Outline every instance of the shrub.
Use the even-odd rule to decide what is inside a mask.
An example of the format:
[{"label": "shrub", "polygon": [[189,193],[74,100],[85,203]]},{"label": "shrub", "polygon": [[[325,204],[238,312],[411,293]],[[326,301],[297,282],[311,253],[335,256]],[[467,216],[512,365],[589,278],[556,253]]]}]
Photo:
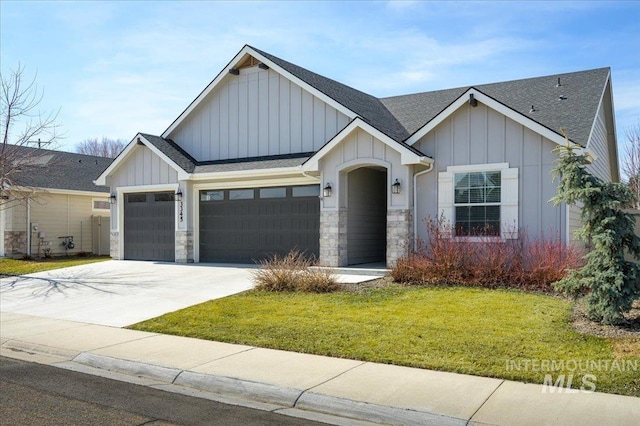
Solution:
[{"label": "shrub", "polygon": [[315,264],[315,259],[297,250],[292,250],[284,256],[276,254],[260,262],[260,268],[253,272],[253,279],[256,289],[265,291],[282,292],[286,291],[293,292],[308,292],[323,293],[336,291],[339,287],[336,277],[330,270],[318,268],[310,268]]},{"label": "shrub", "polygon": [[586,293],[587,315],[590,319],[607,324],[617,324],[625,321],[624,314],[631,310],[634,300],[640,298],[640,266],[625,259],[625,251],[640,261],[640,237],[634,234],[635,218],[622,209],[631,207],[636,200],[633,192],[624,184],[604,181],[590,173],[586,168],[590,161],[585,155],[576,153],[567,140],[567,145],[555,148],[559,158],[553,171],[554,177],[560,178],[554,203],[582,204],[581,210],[583,225],[576,233],[579,238],[591,244],[590,251],[585,257],[587,262],[582,268],[573,272],[556,284],[557,288],[566,294],[577,297]]},{"label": "shrub", "polygon": [[427,220],[427,239],[420,243],[418,249],[405,258],[401,258],[391,270],[391,274],[395,281],[415,284],[479,286],[491,288],[500,287],[509,287],[548,292],[553,292],[552,283],[564,277],[570,269],[580,266],[581,256],[578,250],[573,246],[566,247],[559,238],[549,238],[543,235],[533,240],[523,231],[519,232],[519,239],[498,240],[494,237],[455,238],[450,225],[440,220]]}]

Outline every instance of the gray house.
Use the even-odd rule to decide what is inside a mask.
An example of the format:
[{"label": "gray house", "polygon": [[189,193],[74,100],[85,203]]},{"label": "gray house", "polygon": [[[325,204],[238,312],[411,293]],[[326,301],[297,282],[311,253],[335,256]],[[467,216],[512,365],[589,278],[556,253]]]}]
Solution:
[{"label": "gray house", "polygon": [[606,181],[619,181],[610,69],[606,68],[386,98],[377,98],[246,45],[159,137],[140,132],[95,182],[112,188],[111,254],[114,258],[192,262],[222,262],[245,263],[296,248],[318,255],[321,263],[332,267],[383,261],[390,265],[408,250],[415,236],[425,236],[424,218],[443,216],[453,224],[458,238],[472,238],[473,230],[484,229],[495,239],[518,239],[518,231],[555,233],[568,245],[579,219],[579,210],[548,203],[556,190],[550,174],[554,161],[553,147],[566,142],[560,129],[565,129],[571,143],[591,154],[591,171]]}]

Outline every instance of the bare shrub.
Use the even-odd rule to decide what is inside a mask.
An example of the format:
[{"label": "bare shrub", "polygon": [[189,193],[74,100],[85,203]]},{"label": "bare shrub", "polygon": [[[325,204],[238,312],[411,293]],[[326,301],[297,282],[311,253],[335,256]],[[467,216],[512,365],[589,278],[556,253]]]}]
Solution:
[{"label": "bare shrub", "polygon": [[549,292],[553,292],[552,283],[564,277],[570,269],[580,266],[581,253],[573,246],[566,247],[558,237],[549,238],[542,235],[532,240],[524,231],[519,232],[519,238],[502,240],[495,237],[477,235],[472,238],[456,238],[450,225],[441,220],[427,220],[427,239],[420,243],[418,249],[406,257],[398,260],[391,272],[394,281],[415,284],[478,286],[487,288],[508,287]]},{"label": "bare shrub", "polygon": [[318,268],[309,268],[315,264],[315,259],[297,250],[292,250],[284,256],[276,254],[260,262],[260,268],[253,272],[253,281],[257,290],[279,292],[308,292],[323,293],[336,291],[339,287],[336,277],[330,270]]}]

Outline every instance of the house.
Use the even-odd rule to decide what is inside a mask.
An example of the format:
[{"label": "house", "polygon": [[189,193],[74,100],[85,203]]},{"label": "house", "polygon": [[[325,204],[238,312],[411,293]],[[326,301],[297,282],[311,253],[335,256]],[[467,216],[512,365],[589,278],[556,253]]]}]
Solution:
[{"label": "house", "polygon": [[554,161],[553,147],[566,143],[561,129],[565,129],[571,143],[591,153],[591,172],[608,181],[619,181],[610,69],[604,68],[535,78],[406,95],[379,99],[247,45],[228,64],[159,137],[140,132],[95,182],[110,187],[112,196],[111,251],[112,258],[176,261],[248,263],[272,253],[283,253],[295,247],[319,256],[321,264],[332,266],[385,262],[389,265],[408,251],[415,236],[424,236],[423,218],[443,216],[455,226],[458,236],[466,237],[476,229],[488,229],[498,239],[518,238],[518,230],[526,228],[530,234],[553,232],[568,244],[579,219],[579,209],[549,204],[556,187],[550,174]]},{"label": "house", "polygon": [[[92,183],[96,176],[111,163],[111,159],[32,147],[7,145],[5,153],[12,161],[21,163],[19,167],[12,167],[11,187],[5,187],[0,202],[0,256],[14,257],[76,254],[80,252],[109,255],[109,188],[96,186]],[[74,244],[67,244],[71,236]]]}]

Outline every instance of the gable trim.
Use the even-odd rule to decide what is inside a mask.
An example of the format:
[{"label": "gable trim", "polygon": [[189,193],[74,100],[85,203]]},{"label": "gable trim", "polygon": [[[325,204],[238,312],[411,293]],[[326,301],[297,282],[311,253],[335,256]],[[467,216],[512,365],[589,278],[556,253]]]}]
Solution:
[{"label": "gable trim", "polygon": [[[413,145],[449,117],[462,106],[468,102],[470,95],[474,95],[474,99],[484,104],[511,119],[559,145],[566,145],[566,139],[558,133],[546,127],[510,108],[475,88],[471,87],[430,121],[408,138],[405,142],[409,145]],[[579,146],[573,142],[574,145]]]},{"label": "gable trim", "polygon": [[140,140],[144,146],[149,149],[177,172],[178,176],[178,180],[183,180],[188,179],[189,174],[150,142],[140,133],[138,133],[125,148],[102,173],[97,179],[93,181],[95,185],[106,186],[106,178],[114,172],[130,157],[133,152],[138,149],[138,140]]},{"label": "gable trim", "polygon": [[404,144],[397,142],[374,127],[364,121],[359,117],[353,120],[310,158],[299,167],[305,172],[310,172],[319,171],[319,160],[329,153],[335,147],[339,144],[350,134],[357,129],[361,129],[381,141],[388,146],[401,154],[401,162],[403,165],[414,164],[419,164],[428,165],[434,163],[433,159],[420,153],[413,148]]},{"label": "gable trim", "polygon": [[230,70],[234,68],[241,63],[246,55],[252,56],[299,86],[321,100],[352,119],[356,117],[357,114],[327,95],[287,71],[275,63],[254,50],[249,45],[245,45],[222,70],[201,92],[161,135],[161,137],[166,138],[174,131],[223,80],[228,75]]}]

